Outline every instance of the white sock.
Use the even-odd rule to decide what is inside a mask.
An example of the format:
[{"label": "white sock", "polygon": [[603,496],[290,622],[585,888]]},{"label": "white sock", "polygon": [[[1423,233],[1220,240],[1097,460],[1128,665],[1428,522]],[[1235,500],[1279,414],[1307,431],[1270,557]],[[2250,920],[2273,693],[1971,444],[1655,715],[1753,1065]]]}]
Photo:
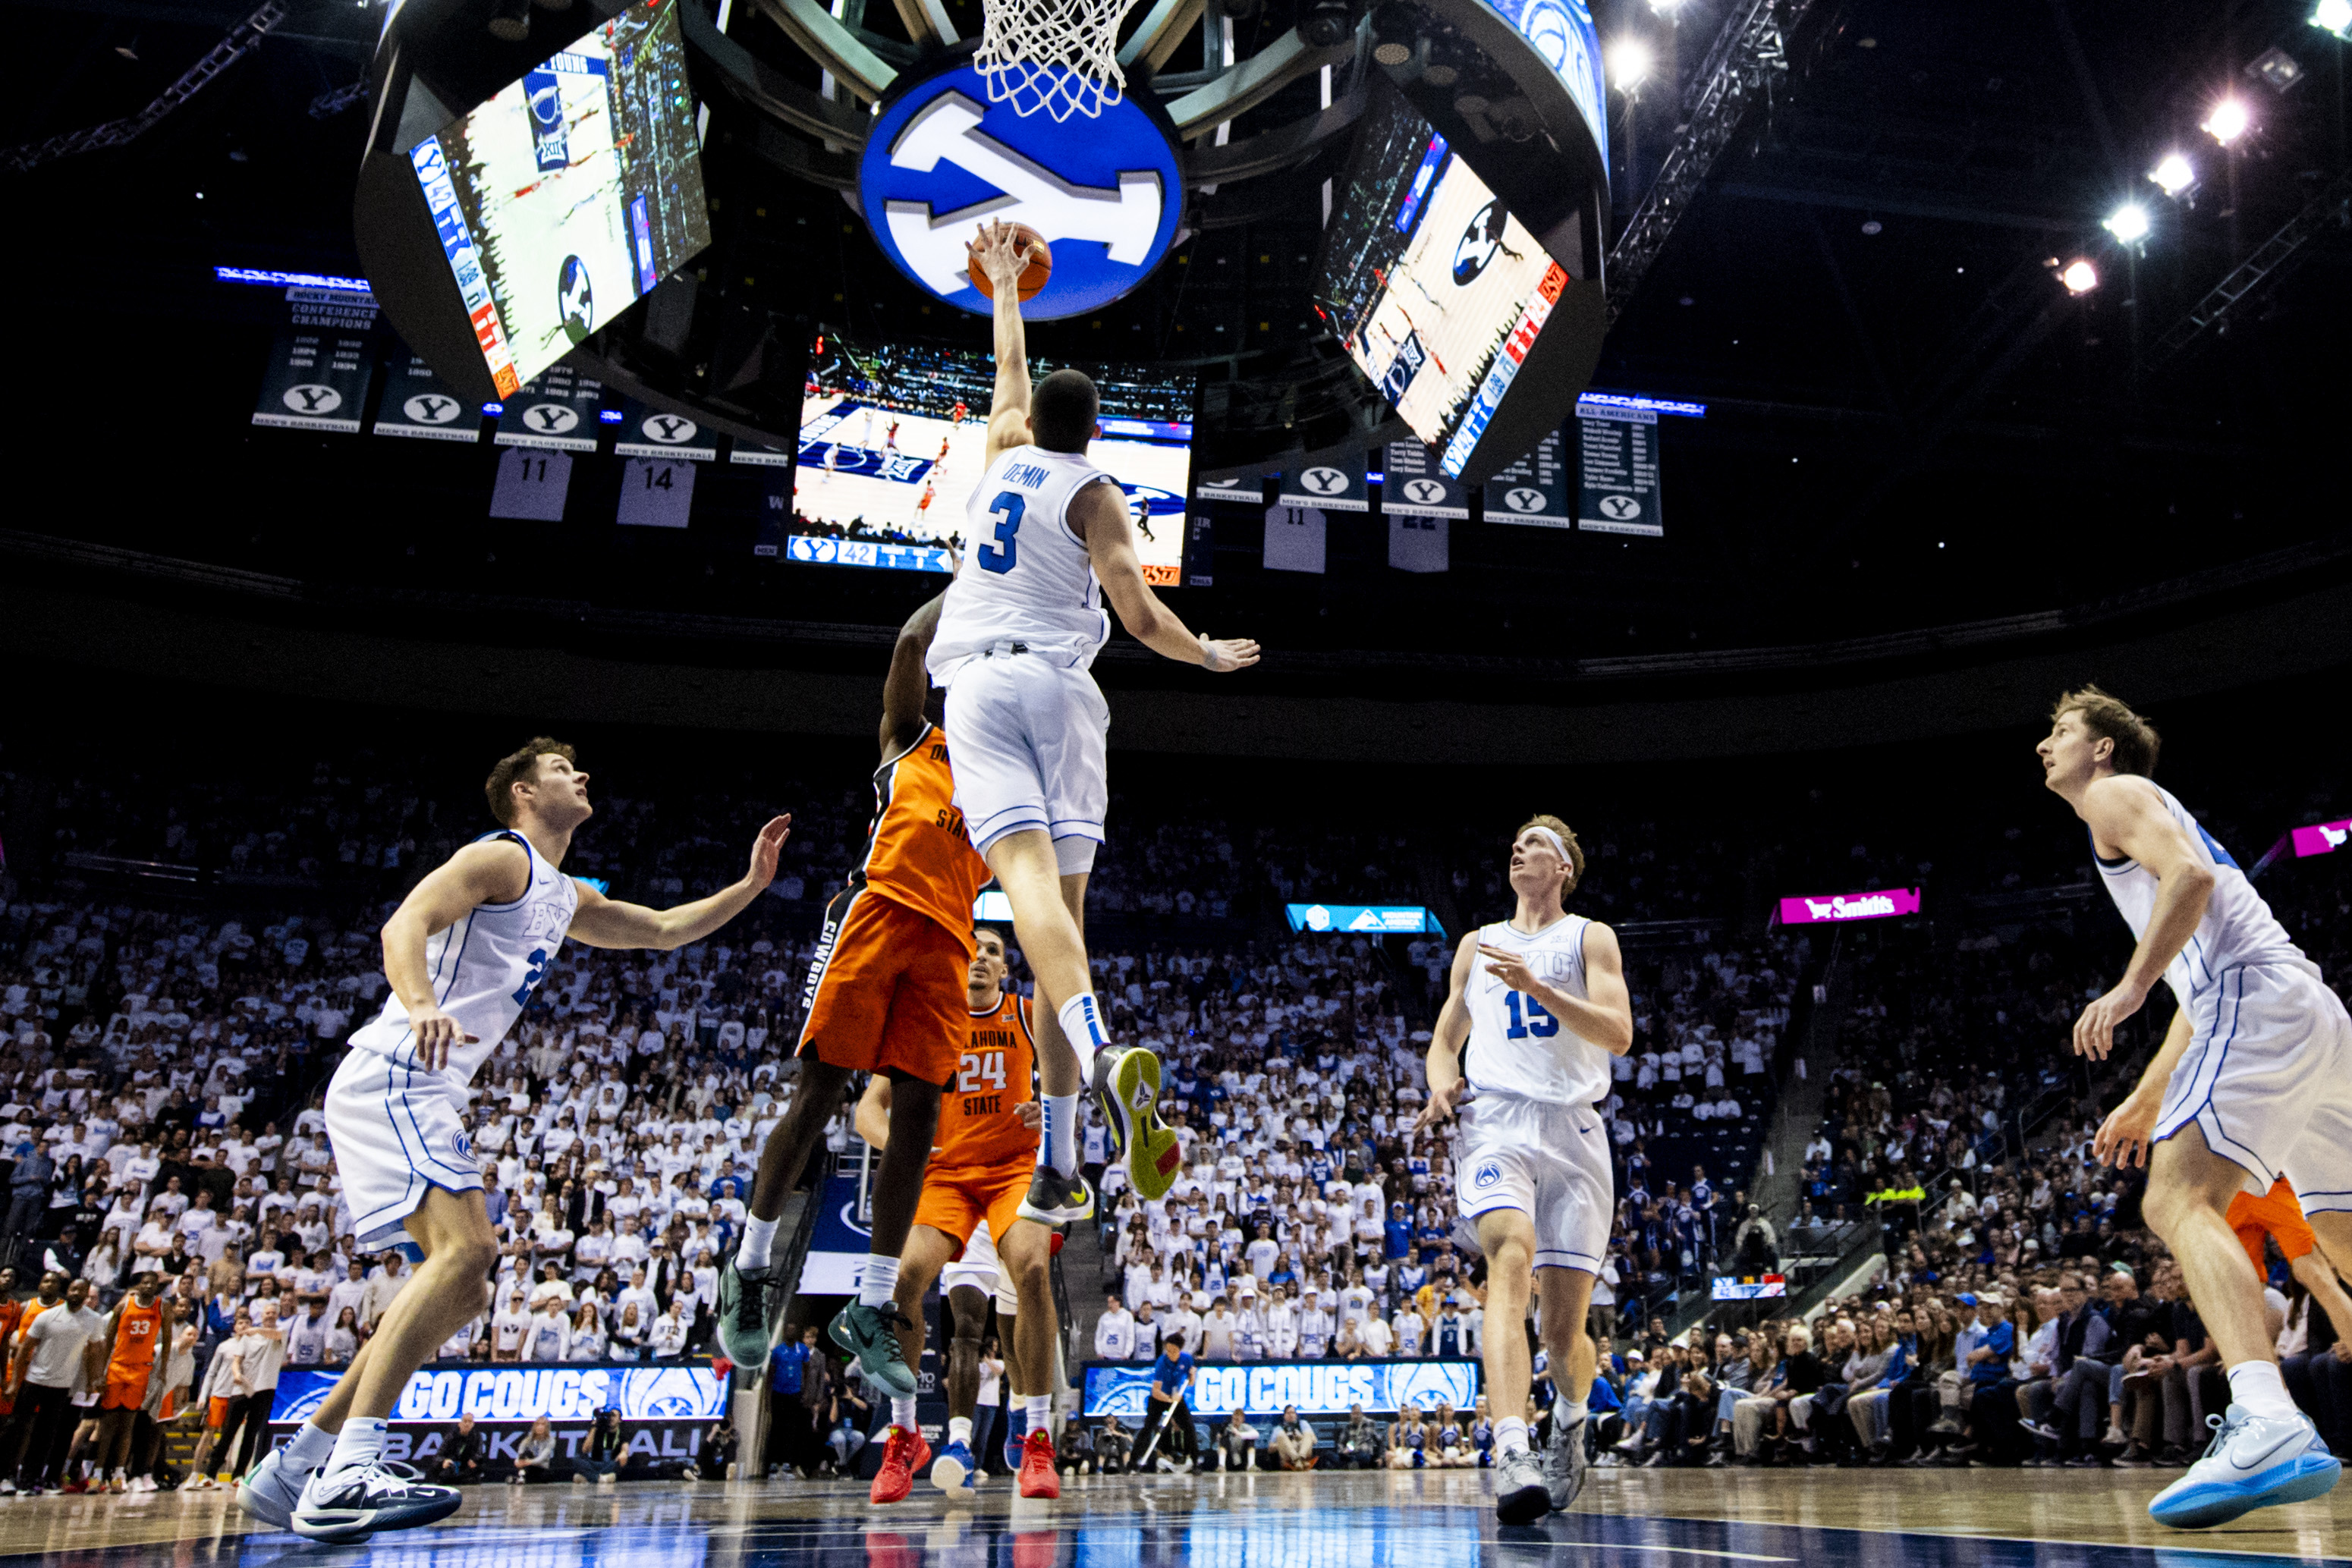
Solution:
[{"label": "white sock", "polygon": [[1496,1452],[1502,1455],[1526,1451],[1528,1447],[1527,1422],[1518,1417],[1507,1417],[1494,1422],[1494,1437]]},{"label": "white sock", "polygon": [[860,1278],[858,1301],[865,1306],[877,1307],[892,1301],[899,1271],[899,1258],[869,1253]]},{"label": "white sock", "polygon": [[772,1265],[772,1244],[781,1220],[765,1220],[747,1215],[742,1239],[736,1259],[738,1272],[764,1270]]},{"label": "white sock", "polygon": [[348,1416],[335,1439],[331,1458],[323,1468],[331,1473],[360,1468],[374,1463],[380,1458],[386,1424],[385,1418]]},{"label": "white sock", "polygon": [[892,1419],[894,1425],[910,1432],[917,1429],[916,1398],[912,1396],[904,1397],[893,1397],[891,1401]]},{"label": "white sock", "polygon": [[1076,1131],[1079,1094],[1041,1096],[1044,1116],[1044,1150],[1047,1163],[1059,1174],[1066,1176],[1075,1173],[1077,1166]]},{"label": "white sock", "polygon": [[2228,1370],[2232,1402],[2254,1416],[2275,1418],[2294,1416],[2299,1413],[2284,1385],[2279,1365],[2267,1360],[2241,1363]]},{"label": "white sock", "polygon": [[972,1436],[973,1421],[968,1417],[951,1417],[949,1422],[949,1441],[952,1444],[961,1443],[968,1446]]},{"label": "white sock", "polygon": [[1057,1019],[1066,1039],[1082,1064],[1087,1065],[1089,1078],[1097,1053],[1110,1044],[1095,996],[1089,990],[1073,997],[1057,1009]]},{"label": "white sock", "polygon": [[1052,1406],[1052,1396],[1047,1394],[1024,1396],[1028,1432],[1046,1431],[1050,1427]]},{"label": "white sock", "polygon": [[298,1476],[305,1475],[325,1464],[333,1453],[337,1440],[336,1436],[323,1430],[313,1422],[306,1420],[286,1445],[283,1464]]}]

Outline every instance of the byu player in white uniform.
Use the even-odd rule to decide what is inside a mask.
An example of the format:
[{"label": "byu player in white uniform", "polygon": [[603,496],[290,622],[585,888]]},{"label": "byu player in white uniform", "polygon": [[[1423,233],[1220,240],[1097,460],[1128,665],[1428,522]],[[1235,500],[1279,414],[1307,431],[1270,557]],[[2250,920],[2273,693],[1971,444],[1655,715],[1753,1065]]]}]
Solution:
[{"label": "byu player in white uniform", "polygon": [[972,547],[949,589],[927,665],[935,683],[947,689],[945,728],[967,831],[1011,901],[1016,934],[1046,1005],[1037,1010],[1037,1044],[1045,1121],[1038,1175],[1022,1213],[1052,1225],[1090,1215],[1092,1199],[1078,1174],[1075,1113],[1081,1088],[1089,1078],[1125,1150],[1132,1183],[1145,1199],[1162,1196],[1175,1176],[1177,1141],[1155,1115],[1160,1065],[1149,1050],[1112,1051],[1093,992],[1083,936],[1084,894],[1108,803],[1104,747],[1109,713],[1088,669],[1110,631],[1105,600],[1131,635],[1164,656],[1223,674],[1256,663],[1256,643],[1193,635],[1143,580],[1124,494],[1111,476],[1087,460],[1099,406],[1093,382],[1076,370],[1056,371],[1031,388],[1016,284],[1026,266],[1026,245],[1002,223],[982,227],[971,251],[993,285],[995,377],[982,479],[967,505]]},{"label": "byu player in white uniform", "polygon": [[2328,1263],[2352,1275],[2352,1019],[2231,857],[2174,798],[2150,780],[2159,744],[2155,729],[2116,698],[2091,685],[2060,698],[2050,734],[2038,747],[2048,785],[2087,823],[2100,875],[2138,942],[2121,983],[2086,1007],[2073,1031],[2075,1052],[2104,1061],[2117,1024],[2138,1010],[2160,977],[2179,1004],[2163,1045],[2131,1095],[2104,1122],[2094,1145],[2100,1158],[2150,1165],[2143,1216],[2178,1259],[2198,1311],[2228,1367],[2232,1400],[2209,1453],[2150,1503],[2151,1517],[2179,1528],[2210,1527],[2260,1507],[2318,1497],[2334,1487],[2341,1467],[2284,1388],[2258,1278],[2224,1216],[2238,1191],[2265,1192],[2283,1176],[2294,1188]]},{"label": "byu player in white uniform", "polygon": [[[1497,1511],[1504,1523],[1523,1524],[1571,1505],[1584,1479],[1584,1412],[1597,1356],[1585,1327],[1594,1281],[1602,1265],[1614,1201],[1610,1147],[1596,1104],[1611,1092],[1610,1059],[1630,1051],[1633,1030],[1619,943],[1609,925],[1564,913],[1564,898],[1581,878],[1583,853],[1563,821],[1539,814],[1514,835],[1508,877],[1517,901],[1513,918],[1465,936],[1427,1058],[1430,1094],[1416,1127],[1432,1128],[1458,1114],[1463,1130],[1454,1159],[1457,1211],[1473,1223],[1489,1270],[1482,1355],[1495,1420]],[[1524,1410],[1533,1378],[1524,1333],[1532,1270],[1543,1335],[1557,1393],[1550,1441],[1539,1462],[1529,1450]]]},{"label": "byu player in white uniform", "polygon": [[483,1199],[480,1166],[465,1132],[471,1077],[520,1017],[569,936],[593,946],[675,948],[709,935],[746,907],[772,882],[791,819],[774,818],[757,835],[746,876],[715,894],[663,912],[610,899],[558,869],[574,831],[593,812],[571,747],[541,737],[499,762],[485,788],[499,830],[465,847],[419,882],[382,929],[385,971],[392,991],[380,1013],[357,1030],[326,1093],[325,1114],[332,1152],[362,1251],[399,1248],[421,1261],[335,1387],[289,1443],[272,1450],[239,1487],[240,1506],[264,1522],[328,1542],[431,1522],[456,1510],[461,1494],[381,1461],[384,1424],[414,1373],[485,1306],[499,1249]]}]

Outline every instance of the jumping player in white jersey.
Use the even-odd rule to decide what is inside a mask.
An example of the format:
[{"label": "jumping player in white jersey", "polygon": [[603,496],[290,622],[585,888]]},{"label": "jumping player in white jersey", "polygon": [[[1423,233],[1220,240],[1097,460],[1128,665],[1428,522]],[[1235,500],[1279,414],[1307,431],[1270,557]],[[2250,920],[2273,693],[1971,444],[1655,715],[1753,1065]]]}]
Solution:
[{"label": "jumping player in white jersey", "polygon": [[2095,1061],[2109,1055],[2116,1026],[2140,1009],[2159,977],[2171,988],[2178,1006],[2163,1044],[2130,1096],[2102,1124],[2094,1150],[2104,1160],[2149,1165],[2143,1216],[2178,1259],[2198,1312],[2227,1366],[2232,1400],[2205,1456],[2149,1504],[2153,1519],[2179,1528],[2207,1528],[2265,1506],[2315,1498],[2333,1489],[2341,1467],[2284,1389],[2266,1318],[2262,1284],[2225,1216],[2238,1192],[2263,1193],[2284,1176],[2298,1196],[2324,1255],[2338,1272],[2352,1274],[2352,1019],[2233,861],[2174,797],[2150,781],[2159,745],[2155,729],[2117,698],[2091,685],[2060,697],[2049,736],[2037,746],[2048,785],[2085,821],[2101,879],[2138,942],[2121,983],[2085,1008],[2074,1030],[2074,1051]]},{"label": "jumping player in white jersey", "polygon": [[1049,1224],[1071,1223],[1092,1213],[1092,1197],[1077,1173],[1076,1114],[1078,1093],[1090,1080],[1125,1153],[1132,1183],[1145,1199],[1160,1197],[1172,1183],[1179,1156],[1174,1135],[1155,1115],[1161,1068],[1149,1050],[1112,1051],[1094,997],[1083,936],[1084,893],[1108,805],[1104,744],[1109,713],[1087,670],[1109,632],[1105,599],[1129,633],[1161,655],[1221,673],[1247,667],[1259,658],[1255,642],[1213,640],[1191,632],[1143,580],[1123,490],[1086,457],[1099,407],[1094,382],[1076,370],[1058,370],[1031,387],[1016,283],[1027,265],[1025,243],[1003,223],[982,226],[971,252],[993,284],[995,383],[986,430],[984,475],[967,506],[974,548],[950,584],[928,663],[934,683],[947,689],[945,728],[955,762],[956,798],[972,841],[1011,901],[1018,940],[1045,1002],[1036,1018],[1045,1118],[1038,1171],[1022,1215]]},{"label": "jumping player in white jersey", "polygon": [[[1580,879],[1584,856],[1573,834],[1559,817],[1537,815],[1514,835],[1507,871],[1517,905],[1512,919],[1466,935],[1456,950],[1449,989],[1427,1056],[1429,1095],[1416,1131],[1458,1117],[1463,1130],[1454,1162],[1457,1212],[1472,1222],[1489,1269],[1482,1356],[1495,1421],[1497,1515],[1505,1524],[1525,1524],[1571,1505],[1583,1484],[1585,1410],[1597,1360],[1586,1323],[1594,1281],[1601,1267],[1614,1204],[1609,1145],[1596,1104],[1611,1092],[1610,1058],[1629,1051],[1633,1030],[1619,943],[1609,925],[1564,913],[1564,899]],[[1550,1440],[1538,1461],[1523,1418],[1533,1378],[1525,1334],[1531,1271],[1555,1392]]]},{"label": "jumping player in white jersey", "polygon": [[240,1507],[263,1522],[330,1543],[364,1540],[371,1532],[430,1523],[456,1511],[461,1495],[381,1460],[385,1422],[412,1377],[457,1330],[484,1311],[500,1249],[484,1202],[481,1169],[465,1130],[471,1077],[520,1016],[569,937],[597,947],[672,949],[710,935],[747,906],[772,882],[791,819],[772,819],[755,838],[746,875],[714,895],[663,911],[613,900],[558,870],[573,833],[593,811],[571,747],[541,737],[498,762],[485,786],[498,830],[465,847],[416,884],[383,928],[384,968],[392,991],[381,1011],[355,1031],[324,1099],[327,1131],[362,1252],[398,1249],[419,1261],[347,1371],[291,1440],[269,1452],[239,1486]]}]

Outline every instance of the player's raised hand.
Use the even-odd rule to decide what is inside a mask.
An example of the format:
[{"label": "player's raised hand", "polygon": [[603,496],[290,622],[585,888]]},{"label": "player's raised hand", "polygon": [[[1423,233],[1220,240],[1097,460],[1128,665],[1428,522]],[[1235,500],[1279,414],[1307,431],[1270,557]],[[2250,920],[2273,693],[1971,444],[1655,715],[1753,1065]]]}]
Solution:
[{"label": "player's raised hand", "polygon": [[439,1071],[447,1065],[451,1050],[456,1043],[478,1044],[478,1037],[466,1032],[454,1018],[444,1012],[437,1005],[429,1003],[410,1012],[409,1019],[415,1040],[415,1056],[418,1065],[428,1071]]},{"label": "player's raised hand", "polygon": [[1028,264],[1028,244],[1013,226],[1001,221],[978,225],[976,239],[967,242],[967,249],[997,290],[1016,289]]},{"label": "player's raised hand", "polygon": [[761,831],[752,847],[747,878],[755,887],[763,888],[772,882],[777,871],[781,850],[789,836],[792,817],[788,812],[771,820]]},{"label": "player's raised hand", "polygon": [[1482,957],[1487,959],[1486,973],[1500,979],[1513,991],[1531,993],[1543,984],[1528,965],[1524,955],[1514,950],[1480,942],[1477,949]]},{"label": "player's raised hand", "polygon": [[1034,1100],[1019,1103],[1015,1108],[1015,1113],[1024,1128],[1034,1131],[1041,1128],[1043,1121],[1042,1108],[1039,1103]]},{"label": "player's raised hand", "polygon": [[1467,1078],[1462,1078],[1433,1091],[1414,1123],[1414,1131],[1425,1131],[1453,1120],[1461,1106],[1472,1097]]},{"label": "player's raised hand", "polygon": [[2135,1092],[2107,1115],[2094,1138],[2094,1154],[2100,1162],[2127,1168],[2147,1165],[2161,1108],[2161,1099],[2145,1100]]},{"label": "player's raised hand", "polygon": [[1199,639],[1203,654],[1203,667],[1211,673],[1231,673],[1255,664],[1260,659],[1260,646],[1255,641],[1248,639],[1212,639],[1202,634]]},{"label": "player's raised hand", "polygon": [[2122,984],[2088,1004],[2074,1028],[2073,1045],[2074,1053],[2096,1061],[2105,1061],[2112,1050],[2114,1031],[2119,1024],[2138,1011],[2144,1002],[2146,993]]}]

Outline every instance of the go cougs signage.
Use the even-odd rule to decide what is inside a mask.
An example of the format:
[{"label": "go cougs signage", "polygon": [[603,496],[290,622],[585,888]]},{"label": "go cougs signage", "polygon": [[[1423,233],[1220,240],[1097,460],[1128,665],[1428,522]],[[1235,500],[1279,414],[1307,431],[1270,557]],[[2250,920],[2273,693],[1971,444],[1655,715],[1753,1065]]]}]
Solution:
[{"label": "go cougs signage", "polygon": [[1915,888],[1817,896],[1786,897],[1780,902],[1779,917],[1783,924],[1838,923],[1906,915],[1920,912],[1920,891]]}]

